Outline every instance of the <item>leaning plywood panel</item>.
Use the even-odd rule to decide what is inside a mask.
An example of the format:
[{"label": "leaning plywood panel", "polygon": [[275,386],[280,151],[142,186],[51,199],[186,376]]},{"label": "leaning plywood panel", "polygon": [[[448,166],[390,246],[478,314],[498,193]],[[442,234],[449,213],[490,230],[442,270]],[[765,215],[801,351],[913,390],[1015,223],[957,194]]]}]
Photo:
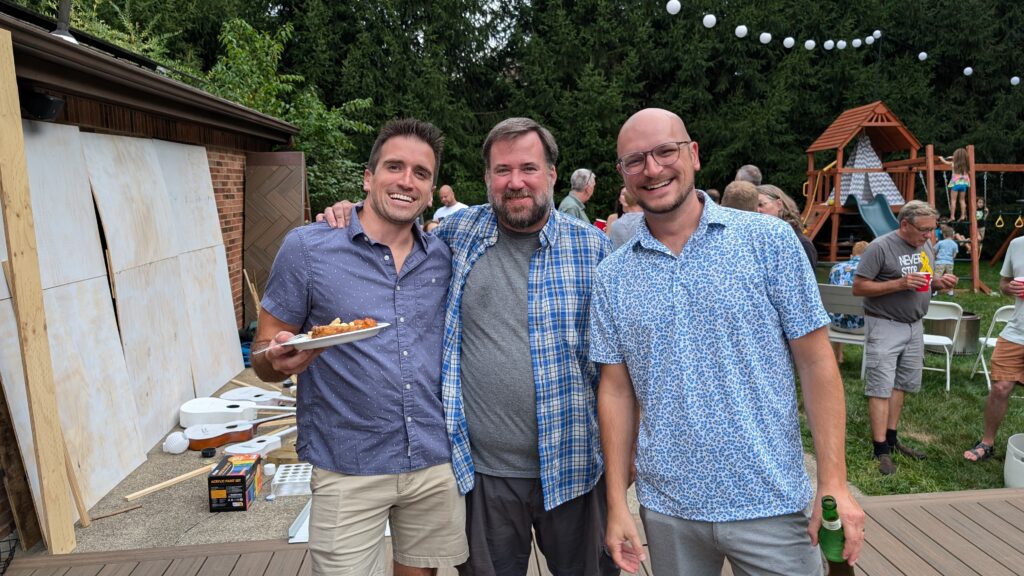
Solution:
[{"label": "leaning plywood panel", "polygon": [[44,290],[44,299],[51,347],[54,351],[54,377],[59,415],[71,459],[81,486],[86,506],[91,507],[146,460],[146,446],[142,445],[137,426],[141,419],[133,397],[124,356],[121,346],[107,276]]},{"label": "leaning plywood panel", "polygon": [[186,288],[182,307],[186,309],[191,329],[191,369],[196,396],[209,396],[244,369],[243,365],[224,248],[220,245],[179,255],[182,283]]},{"label": "leaning plywood panel", "polygon": [[167,195],[156,150],[152,140],[96,134],[82,133],[81,137],[93,194],[100,213],[113,271],[118,272],[175,256],[179,253],[178,228],[183,224],[176,221],[176,216]]},{"label": "leaning plywood panel", "polygon": [[78,127],[24,120],[22,124],[25,140],[25,149],[38,248],[41,280],[43,289],[107,275],[89,180]]},{"label": "leaning plywood panel", "polygon": [[[151,142],[156,151],[166,189],[179,230],[179,250],[183,253],[219,245],[223,240],[207,155],[206,148],[155,140]],[[243,175],[239,169],[239,179]]]},{"label": "leaning plywood panel", "polygon": [[[53,365],[58,414],[65,440],[87,507],[92,507],[147,458],[137,431],[138,416],[130,389],[106,276],[45,290],[43,296],[48,322],[48,336],[54,352]],[[36,505],[40,506],[38,476],[34,455],[34,444],[11,300],[0,301],[0,375],[15,426],[15,430]]]},{"label": "leaning plywood panel", "polygon": [[178,410],[181,404],[194,397],[190,367],[190,349],[188,341],[191,337],[180,275],[180,265],[176,257],[117,272],[114,279],[117,315],[129,378],[129,389],[133,396],[139,417],[138,427],[143,446],[148,449],[160,441],[178,422]]}]

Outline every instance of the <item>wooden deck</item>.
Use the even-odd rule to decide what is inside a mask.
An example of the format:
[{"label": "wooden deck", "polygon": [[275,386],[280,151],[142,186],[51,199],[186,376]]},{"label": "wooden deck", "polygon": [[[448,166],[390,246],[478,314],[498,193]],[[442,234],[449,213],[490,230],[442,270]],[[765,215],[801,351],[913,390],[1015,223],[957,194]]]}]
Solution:
[{"label": "wooden deck", "polygon": [[[870,576],[886,575],[929,576],[987,576],[1024,575],[1024,490],[1020,489],[991,490],[863,498],[862,503],[868,515],[865,550],[858,565],[858,573]],[[289,545],[285,540],[277,540],[60,556],[16,557],[5,576],[295,576],[311,574],[308,552],[304,545]],[[549,574],[536,552],[529,570],[529,576],[545,576]],[[454,569],[440,572],[446,576],[455,575]],[[650,576],[649,565],[640,573]]]}]

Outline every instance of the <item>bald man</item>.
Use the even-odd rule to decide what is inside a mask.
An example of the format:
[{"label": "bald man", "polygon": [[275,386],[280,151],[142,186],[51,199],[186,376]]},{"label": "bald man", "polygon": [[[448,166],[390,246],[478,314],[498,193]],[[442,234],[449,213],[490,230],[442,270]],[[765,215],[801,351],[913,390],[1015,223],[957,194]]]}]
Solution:
[{"label": "bald man", "polygon": [[636,486],[655,574],[718,574],[726,557],[738,574],[821,575],[822,564],[816,538],[822,515],[804,468],[793,366],[799,375],[818,462],[817,494],[835,496],[846,536],[844,558],[855,563],[863,541],[864,515],[847,488],[845,457],[845,404],[841,378],[826,335],[829,319],[822,306],[814,275],[797,239],[785,221],[718,207],[693,186],[700,165],[698,148],[678,116],[662,109],[643,109],[622,126],[617,143],[617,169],[644,212],[644,221],[633,238],[599,265],[591,310],[591,359],[600,365],[599,422],[606,463],[608,523],[605,542],[615,560],[624,570],[635,571],[645,554],[626,500],[632,456],[636,459]]}]

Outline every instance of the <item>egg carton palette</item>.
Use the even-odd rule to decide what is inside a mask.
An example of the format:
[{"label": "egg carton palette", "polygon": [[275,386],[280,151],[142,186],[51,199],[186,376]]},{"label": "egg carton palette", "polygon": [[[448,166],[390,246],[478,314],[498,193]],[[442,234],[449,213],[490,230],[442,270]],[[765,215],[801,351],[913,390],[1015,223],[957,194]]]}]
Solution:
[{"label": "egg carton palette", "polygon": [[308,463],[300,463],[296,464],[284,464],[279,466],[272,481],[272,494],[276,497],[282,496],[303,495],[311,495],[311,490],[310,486],[312,470],[312,465]]}]

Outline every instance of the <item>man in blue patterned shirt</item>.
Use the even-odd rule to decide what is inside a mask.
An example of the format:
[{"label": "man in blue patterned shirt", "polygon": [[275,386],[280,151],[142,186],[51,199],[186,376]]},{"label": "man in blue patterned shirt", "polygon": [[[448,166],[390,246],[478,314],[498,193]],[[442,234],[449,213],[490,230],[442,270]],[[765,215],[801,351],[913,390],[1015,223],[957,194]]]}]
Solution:
[{"label": "man in blue patterned shirt", "polygon": [[780,220],[717,206],[694,188],[694,174],[700,167],[698,148],[679,117],[665,110],[647,109],[637,113],[623,125],[618,138],[618,170],[644,210],[645,222],[634,237],[599,266],[591,315],[591,359],[600,364],[599,409],[608,498],[607,547],[621,568],[634,572],[645,554],[625,498],[635,449],[636,485],[655,574],[719,574],[726,557],[737,572],[800,575],[821,575],[822,565],[815,541],[822,516],[819,503],[807,508],[813,494],[804,468],[793,367],[799,375],[818,462],[818,494],[835,496],[846,536],[845,559],[855,563],[863,541],[864,514],[846,485],[844,396],[838,370],[825,333],[828,319],[821,304],[814,276],[792,227]]},{"label": "man in blue patterned shirt", "polygon": [[[606,508],[596,406],[597,372],[588,355],[591,288],[598,263],[612,250],[609,239],[597,228],[554,209],[553,190],[556,179],[557,144],[548,130],[527,118],[510,118],[494,126],[483,144],[483,155],[489,204],[467,208],[445,218],[434,232],[451,247],[453,268],[445,324],[442,390],[455,474],[466,499],[470,558],[459,574],[479,576],[521,576],[526,575],[533,532],[553,576],[602,576],[620,573],[602,547]],[[330,222],[345,215],[343,204],[324,213]]]}]

